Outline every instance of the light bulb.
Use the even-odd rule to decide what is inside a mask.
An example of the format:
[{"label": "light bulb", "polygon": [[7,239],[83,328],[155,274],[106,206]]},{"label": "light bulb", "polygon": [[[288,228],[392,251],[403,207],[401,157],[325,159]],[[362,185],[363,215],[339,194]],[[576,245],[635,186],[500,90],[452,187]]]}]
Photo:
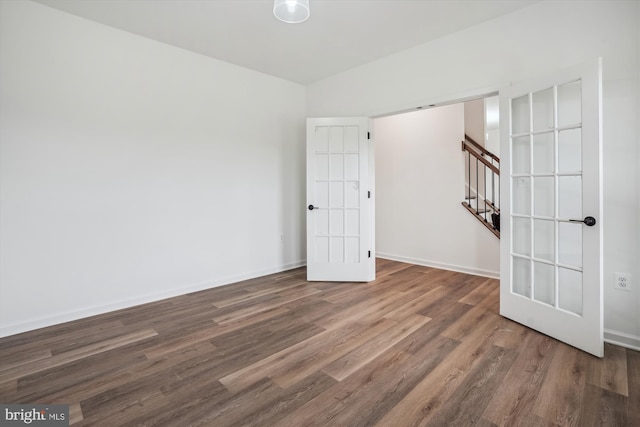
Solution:
[{"label": "light bulb", "polygon": [[310,15],[309,0],[274,0],[274,5],[273,12],[276,18],[287,23],[298,23],[303,22],[308,19]]}]

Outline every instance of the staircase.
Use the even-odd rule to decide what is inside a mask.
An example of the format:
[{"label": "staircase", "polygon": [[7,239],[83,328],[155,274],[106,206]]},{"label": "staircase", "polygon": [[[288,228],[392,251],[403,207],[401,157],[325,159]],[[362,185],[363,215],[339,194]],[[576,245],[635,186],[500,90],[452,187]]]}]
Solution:
[{"label": "staircase", "polygon": [[462,149],[464,153],[465,177],[465,199],[461,204],[497,237],[500,238],[500,158],[487,150],[471,138],[465,134],[465,138],[462,142]]}]

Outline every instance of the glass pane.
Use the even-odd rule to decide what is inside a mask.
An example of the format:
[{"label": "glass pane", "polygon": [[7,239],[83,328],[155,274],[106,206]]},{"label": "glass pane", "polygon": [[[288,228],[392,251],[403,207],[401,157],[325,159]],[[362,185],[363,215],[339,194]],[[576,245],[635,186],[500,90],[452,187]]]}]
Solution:
[{"label": "glass pane", "polygon": [[538,216],[555,217],[555,192],[554,177],[538,177],[534,179],[534,214]]},{"label": "glass pane", "polygon": [[579,128],[559,132],[558,141],[558,171],[563,173],[574,172],[582,172],[581,143],[581,129]]},{"label": "glass pane", "polygon": [[313,240],[315,240],[315,262],[327,263],[329,260],[329,237],[317,237]]},{"label": "glass pane", "polygon": [[344,237],[330,237],[330,254],[329,258],[331,263],[339,263],[344,262]]},{"label": "glass pane", "polygon": [[551,262],[555,262],[555,240],[554,221],[540,220],[534,220],[534,256],[537,258],[547,260]]},{"label": "glass pane", "polygon": [[562,264],[582,268],[582,239],[583,225],[580,223],[568,223],[560,222],[558,226],[558,262]]},{"label": "glass pane", "polygon": [[531,255],[531,220],[528,218],[514,218],[512,220],[512,244],[513,252],[519,254],[529,256]]},{"label": "glass pane", "polygon": [[346,210],[345,233],[349,236],[359,236],[360,232],[359,227],[359,210],[352,209]]},{"label": "glass pane", "polygon": [[512,141],[512,170],[514,174],[526,174],[530,173],[530,137],[528,136],[513,138]]},{"label": "glass pane", "polygon": [[553,173],[555,169],[554,146],[554,133],[550,132],[551,133],[538,134],[533,137],[533,157],[534,155],[533,170],[534,173]]},{"label": "glass pane", "polygon": [[531,211],[530,207],[531,203],[531,191],[530,187],[531,179],[527,177],[518,177],[512,179],[512,201],[513,213],[526,215],[530,215]]},{"label": "glass pane", "polygon": [[542,263],[534,262],[534,300],[551,305],[555,305],[555,270],[554,266]]},{"label": "glass pane", "polygon": [[359,154],[345,154],[345,179],[350,180],[358,180],[359,176]]},{"label": "glass pane", "polygon": [[582,200],[581,196],[582,180],[581,176],[562,176],[558,178],[558,214],[560,218],[567,219],[582,219]]},{"label": "glass pane", "polygon": [[356,182],[345,182],[345,203],[347,208],[359,208],[359,182],[355,181]]},{"label": "glass pane", "polygon": [[325,126],[322,127],[316,127],[315,130],[314,143],[315,147],[314,148],[316,152],[328,152],[328,128]]},{"label": "glass pane", "polygon": [[331,154],[330,157],[330,176],[329,174],[331,180],[342,180],[344,176],[344,154]]},{"label": "glass pane", "polygon": [[327,154],[316,154],[315,159],[315,178],[318,180],[327,180],[329,176],[329,162]]},{"label": "glass pane", "polygon": [[513,99],[512,101],[512,134],[517,134],[529,132],[530,128],[529,100],[529,96],[526,95],[521,97]]},{"label": "glass pane", "polygon": [[359,145],[358,132],[359,128],[356,126],[347,126],[345,129],[345,139],[344,144],[345,152],[352,153],[359,153]]},{"label": "glass pane", "polygon": [[350,263],[360,263],[359,237],[347,237],[345,243],[345,262]]},{"label": "glass pane", "polygon": [[318,207],[323,208],[327,208],[329,205],[329,182],[316,182],[315,185],[316,190],[315,193],[315,203]]},{"label": "glass pane", "polygon": [[549,89],[534,93],[532,97],[533,103],[533,130],[538,131],[550,129],[554,129],[554,101],[553,88],[547,88]]},{"label": "glass pane", "polygon": [[527,297],[531,298],[531,262],[530,260],[514,257],[512,267],[512,292]]},{"label": "glass pane", "polygon": [[582,304],[583,298],[582,291],[582,273],[572,270],[561,268],[558,269],[558,291],[559,307],[563,309],[582,316]]},{"label": "glass pane", "polygon": [[564,126],[577,124],[581,123],[581,81],[579,80],[574,82],[558,86],[558,116],[559,126]]},{"label": "glass pane", "polygon": [[320,209],[314,210],[315,224],[315,235],[323,235],[325,236],[329,234],[329,213],[328,209]]},{"label": "glass pane", "polygon": [[341,182],[333,182],[329,183],[319,183],[325,185],[330,184],[330,204],[319,201],[322,199],[318,199],[318,206],[323,207],[341,208],[344,204],[344,184]]},{"label": "glass pane", "polygon": [[344,235],[344,211],[340,209],[341,210],[336,210],[332,209],[330,212],[330,235],[335,236],[340,236]]},{"label": "glass pane", "polygon": [[343,127],[339,126],[335,127],[336,126],[330,128],[330,135],[329,146],[330,152],[338,153],[342,153],[344,150],[344,131]]}]

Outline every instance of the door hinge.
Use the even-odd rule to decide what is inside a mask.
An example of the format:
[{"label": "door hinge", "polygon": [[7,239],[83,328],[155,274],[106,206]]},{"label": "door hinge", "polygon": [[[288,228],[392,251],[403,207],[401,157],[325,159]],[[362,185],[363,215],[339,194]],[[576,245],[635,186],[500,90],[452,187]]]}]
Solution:
[{"label": "door hinge", "polygon": [[370,132],[367,132],[367,138],[369,141],[370,137]]},{"label": "door hinge", "polygon": [[366,198],[370,199],[371,197],[371,191],[368,191],[368,197]]},{"label": "door hinge", "polygon": [[368,258],[371,258],[371,251],[368,251]]}]

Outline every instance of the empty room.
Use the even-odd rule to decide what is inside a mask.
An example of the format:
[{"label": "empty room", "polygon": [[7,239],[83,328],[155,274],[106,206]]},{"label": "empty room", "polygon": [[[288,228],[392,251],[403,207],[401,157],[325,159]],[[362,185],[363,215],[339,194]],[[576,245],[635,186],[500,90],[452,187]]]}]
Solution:
[{"label": "empty room", "polygon": [[627,0],[0,0],[0,425],[140,426],[548,426],[640,426],[640,1]]}]

